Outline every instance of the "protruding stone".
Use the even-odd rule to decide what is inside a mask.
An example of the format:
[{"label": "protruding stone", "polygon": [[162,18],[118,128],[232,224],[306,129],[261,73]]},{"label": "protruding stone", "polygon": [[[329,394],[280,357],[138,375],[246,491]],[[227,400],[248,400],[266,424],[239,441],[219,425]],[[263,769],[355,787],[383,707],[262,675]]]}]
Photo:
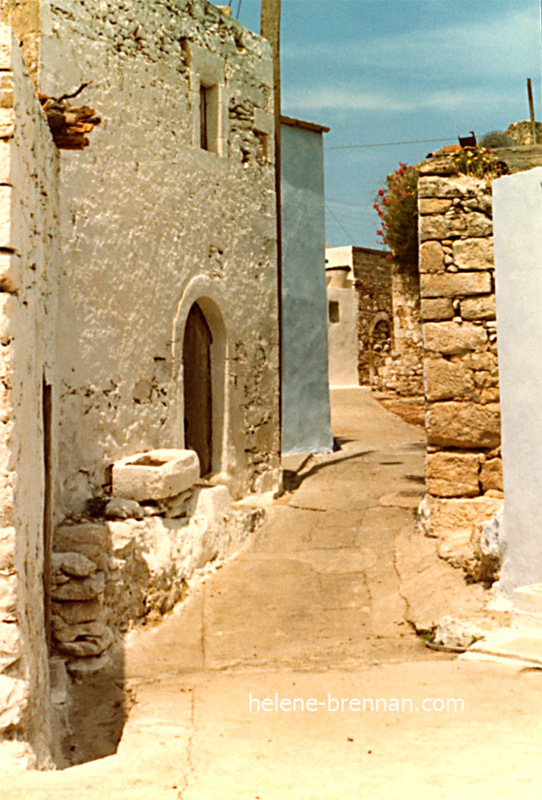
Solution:
[{"label": "protruding stone", "polygon": [[191,450],[181,450],[162,449],[137,454],[114,463],[112,472],[113,490],[115,495],[138,501],[166,499],[178,495],[191,487],[200,478],[200,468],[197,454]]},{"label": "protruding stone", "polygon": [[130,518],[141,519],[145,516],[145,512],[139,503],[134,500],[120,497],[112,497],[107,503],[105,507],[105,516],[109,518],[126,519]]},{"label": "protruding stone", "polygon": [[96,564],[90,559],[78,552],[55,552],[52,556],[52,564],[55,572],[63,572],[65,575],[75,577],[88,577],[98,570]]},{"label": "protruding stone", "polygon": [[54,634],[57,648],[62,652],[79,657],[96,656],[108,649],[113,642],[114,637],[110,628],[100,622],[89,622],[76,625],[54,628]]},{"label": "protruding stone", "polygon": [[445,616],[438,622],[434,640],[436,644],[446,647],[462,649],[466,649],[475,642],[484,637],[485,633],[478,625],[468,620],[462,620],[456,619],[450,616]]},{"label": "protruding stone", "polygon": [[105,586],[105,577],[103,572],[98,572],[86,578],[74,578],[67,583],[54,587],[51,594],[52,599],[60,602],[67,601],[80,601],[93,600],[101,595]]}]

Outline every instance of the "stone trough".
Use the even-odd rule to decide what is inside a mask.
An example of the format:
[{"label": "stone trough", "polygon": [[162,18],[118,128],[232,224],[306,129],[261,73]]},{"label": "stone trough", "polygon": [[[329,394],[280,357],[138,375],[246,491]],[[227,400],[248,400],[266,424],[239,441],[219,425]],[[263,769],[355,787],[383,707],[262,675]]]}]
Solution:
[{"label": "stone trough", "polygon": [[191,450],[169,449],[158,449],[132,455],[114,463],[112,470],[112,483],[113,495],[140,502],[152,500],[164,500],[178,495],[190,488],[200,478],[200,467],[197,454]]}]

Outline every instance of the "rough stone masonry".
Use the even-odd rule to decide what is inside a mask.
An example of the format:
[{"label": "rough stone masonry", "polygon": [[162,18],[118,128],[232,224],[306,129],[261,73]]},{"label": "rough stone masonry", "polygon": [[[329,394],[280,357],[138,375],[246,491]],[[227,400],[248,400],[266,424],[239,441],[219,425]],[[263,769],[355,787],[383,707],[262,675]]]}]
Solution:
[{"label": "rough stone masonry", "polygon": [[441,160],[422,165],[419,183],[420,296],[424,355],[424,383],[428,448],[426,466],[427,495],[421,508],[421,522],[426,533],[439,537],[439,555],[477,578],[486,578],[476,545],[481,523],[492,517],[502,504],[503,494],[500,427],[499,386],[493,252],[491,186],[489,182],[464,175],[449,175],[449,169],[440,170]]}]

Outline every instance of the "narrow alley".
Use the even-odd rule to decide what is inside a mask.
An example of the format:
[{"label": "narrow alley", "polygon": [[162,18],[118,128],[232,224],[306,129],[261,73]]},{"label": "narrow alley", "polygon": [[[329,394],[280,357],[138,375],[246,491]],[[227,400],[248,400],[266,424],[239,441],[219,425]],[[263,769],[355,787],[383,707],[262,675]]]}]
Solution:
[{"label": "narrow alley", "polygon": [[[346,389],[333,391],[333,431],[341,449],[286,472],[287,492],[271,507],[267,523],[236,558],[208,573],[181,604],[155,628],[135,630],[127,636],[122,667],[114,678],[133,701],[117,753],[54,773],[15,774],[1,794],[7,800],[29,794],[37,800],[77,798],[212,800],[337,800],[344,798],[463,798],[482,791],[496,798],[535,797],[542,787],[539,767],[542,727],[541,671],[509,665],[462,661],[452,654],[428,650],[409,622],[417,602],[423,615],[424,568],[444,571],[446,580],[432,585],[429,601],[444,609],[456,590],[459,601],[477,607],[480,586],[462,600],[459,572],[443,564],[421,565],[428,543],[414,534],[414,511],[423,494],[424,432],[384,409],[366,389]],[[97,755],[107,736],[107,719],[86,746]],[[381,698],[381,706],[360,710],[359,700]]]}]

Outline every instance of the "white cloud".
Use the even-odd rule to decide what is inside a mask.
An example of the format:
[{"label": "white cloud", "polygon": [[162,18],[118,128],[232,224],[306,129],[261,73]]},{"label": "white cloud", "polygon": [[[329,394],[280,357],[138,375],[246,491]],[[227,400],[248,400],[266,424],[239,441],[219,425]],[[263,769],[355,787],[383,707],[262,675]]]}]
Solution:
[{"label": "white cloud", "polygon": [[303,111],[330,110],[396,112],[413,112],[425,110],[444,111],[489,108],[501,103],[505,103],[507,98],[506,93],[502,92],[496,93],[483,90],[473,91],[467,89],[460,91],[445,91],[433,93],[417,92],[407,99],[390,92],[367,92],[359,91],[355,88],[334,88],[327,83],[324,87],[312,87],[308,90],[285,88],[283,95],[285,108],[295,108],[298,112]]},{"label": "white cloud", "polygon": [[362,30],[345,31],[344,41],[331,41],[315,46],[295,47],[289,44],[283,47],[284,64],[315,60],[328,66],[341,64],[351,69],[378,69],[389,75],[403,74],[418,75],[421,82],[437,74],[472,80],[479,78],[499,80],[508,75],[515,75],[518,71],[539,70],[539,38],[540,22],[538,9],[515,8],[513,3],[496,3],[491,6],[491,17],[485,21],[449,24],[444,17],[442,25],[433,28],[366,39]]}]

